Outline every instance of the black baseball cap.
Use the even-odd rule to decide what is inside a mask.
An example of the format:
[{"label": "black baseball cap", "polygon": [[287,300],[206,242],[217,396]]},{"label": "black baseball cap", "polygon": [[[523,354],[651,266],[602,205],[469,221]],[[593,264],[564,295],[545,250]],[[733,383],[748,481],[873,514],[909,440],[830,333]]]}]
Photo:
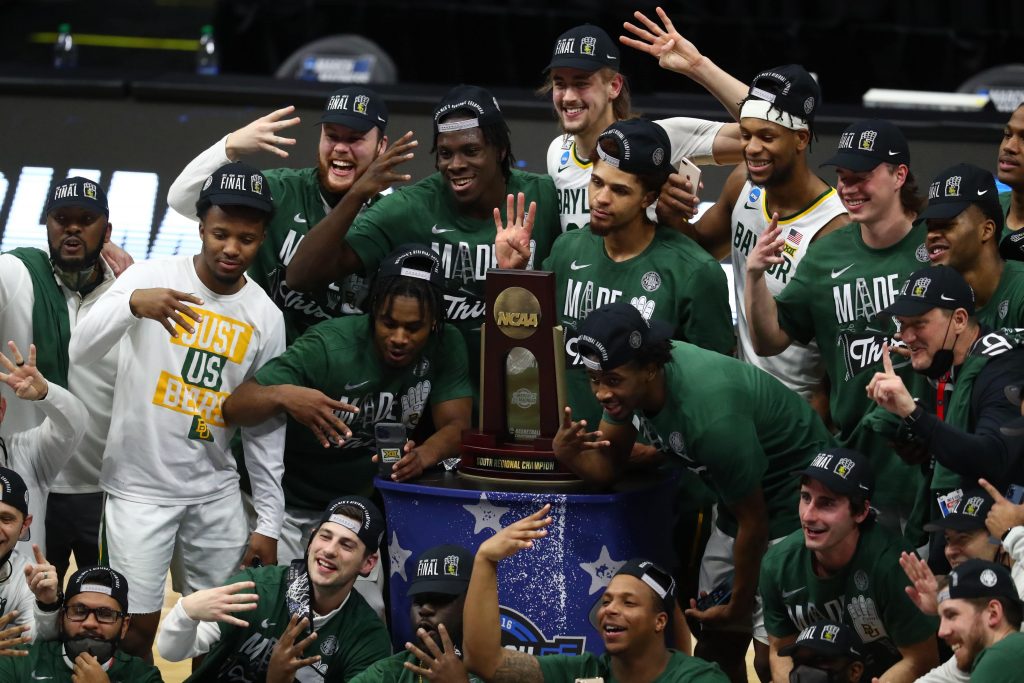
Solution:
[{"label": "black baseball cap", "polygon": [[428,281],[432,285],[439,288],[445,288],[445,280],[441,262],[436,252],[425,245],[416,243],[406,243],[398,247],[381,261],[377,274],[377,278],[404,277],[411,277]]},{"label": "black baseball cap", "polygon": [[938,174],[929,187],[927,207],[919,214],[918,219],[939,219],[946,220],[954,218],[973,204],[990,208],[992,214],[998,216],[996,229],[1001,232],[1003,227],[1003,213],[1000,206],[994,177],[990,172],[968,163],[961,163],[946,169]]},{"label": "black baseball cap", "polygon": [[938,602],[950,599],[993,598],[1000,597],[1018,605],[1023,605],[1008,569],[1003,565],[979,559],[970,559],[951,570],[948,576],[948,585],[939,592]]},{"label": "black baseball cap", "polygon": [[1007,260],[1024,261],[1024,230],[1018,229],[1007,234],[1001,241],[999,247],[999,251],[1002,257]]},{"label": "black baseball cap", "polygon": [[837,447],[824,450],[817,454],[806,468],[798,473],[799,477],[806,476],[822,483],[830,490],[838,494],[847,496],[859,494],[869,498],[872,494],[874,485],[874,477],[868,458],[857,451]]},{"label": "black baseball cap", "polygon": [[[635,307],[628,303],[618,302],[605,305],[593,310],[579,327],[577,339],[578,350],[586,367],[594,371],[611,370],[632,361],[640,349],[671,338],[672,327],[661,320],[646,320]],[[597,361],[589,358],[588,354],[599,357]]]},{"label": "black baseball cap", "polygon": [[24,516],[28,516],[29,496],[26,484],[20,474],[11,469],[4,467],[0,467],[0,502],[15,508],[21,512]]},{"label": "black baseball cap", "polygon": [[[360,496],[347,496],[334,499],[323,512],[314,533],[325,523],[330,522],[338,524],[353,532],[366,546],[368,552],[375,552],[379,547],[385,531],[385,520],[379,509],[367,498]],[[338,510],[346,505],[359,509],[360,519],[356,520],[342,514]]]},{"label": "black baseball cap", "polygon": [[843,657],[858,661],[863,661],[859,639],[850,626],[833,621],[819,621],[803,629],[795,641],[779,650],[779,656],[792,657],[798,650],[803,649],[826,658]]},{"label": "black baseball cap", "polygon": [[961,496],[954,509],[944,517],[930,522],[923,526],[923,530],[929,533],[946,530],[963,531],[974,531],[986,528],[985,520],[994,502],[991,496],[983,489],[978,487],[961,490]]},{"label": "black baseball cap", "polygon": [[840,137],[837,152],[820,166],[835,166],[848,169],[855,172],[868,172],[883,163],[898,165],[903,164],[909,166],[910,162],[909,146],[901,130],[893,124],[884,120],[870,119],[856,122],[847,127]]},{"label": "black baseball cap", "polygon": [[554,47],[551,60],[545,71],[561,67],[575,68],[591,72],[607,67],[616,71],[620,71],[620,53],[617,45],[603,29],[591,24],[585,24],[570,29],[559,36]]},{"label": "black baseball cap", "polygon": [[94,181],[80,176],[74,176],[57,183],[49,194],[45,209],[46,215],[57,208],[68,206],[76,206],[95,210],[105,215],[109,215],[109,210],[106,194],[100,185]]},{"label": "black baseball cap", "polygon": [[926,267],[914,272],[906,282],[892,304],[879,313],[890,316],[913,316],[922,315],[935,308],[953,310],[964,308],[972,317],[975,312],[975,300],[973,290],[960,273],[951,267],[943,265]]},{"label": "black baseball cap", "polygon": [[[653,121],[638,118],[614,122],[598,136],[597,154],[602,161],[627,173],[637,174],[672,171],[671,156],[671,143],[666,130]],[[613,140],[617,147],[617,152],[611,153],[604,150],[600,143],[604,140]]]},{"label": "black baseball cap", "polygon": [[[478,86],[460,84],[446,93],[435,108],[433,116],[435,137],[438,133],[455,131],[505,122],[504,117],[496,100],[490,92]],[[454,113],[467,114],[473,118],[457,122],[442,122],[443,119]]]},{"label": "black baseball cap", "polygon": [[84,592],[95,592],[111,596],[117,601],[123,611],[127,613],[129,609],[128,596],[128,584],[126,578],[116,570],[103,566],[95,566],[78,570],[70,577],[65,594],[64,604],[77,595]]},{"label": "black baseball cap", "polygon": [[358,131],[365,132],[376,126],[383,133],[386,128],[389,117],[388,109],[380,95],[365,86],[351,85],[339,89],[330,94],[326,102],[320,123],[333,123],[343,125]]},{"label": "black baseball cap", "polygon": [[207,178],[203,186],[196,204],[197,213],[201,213],[207,208],[213,205],[222,206],[244,206],[253,208],[269,214],[273,212],[273,204],[269,184],[261,171],[243,162],[232,162],[222,166]]},{"label": "black baseball cap", "polygon": [[416,573],[407,591],[408,596],[420,594],[439,594],[455,596],[462,595],[467,591],[474,560],[473,553],[458,545],[446,544],[433,547],[421,553],[417,559]]},{"label": "black baseball cap", "polygon": [[776,109],[806,120],[809,124],[813,122],[814,116],[821,103],[821,90],[817,82],[803,66],[796,64],[788,64],[765,70],[755,76],[748,90],[748,97],[769,102]]}]

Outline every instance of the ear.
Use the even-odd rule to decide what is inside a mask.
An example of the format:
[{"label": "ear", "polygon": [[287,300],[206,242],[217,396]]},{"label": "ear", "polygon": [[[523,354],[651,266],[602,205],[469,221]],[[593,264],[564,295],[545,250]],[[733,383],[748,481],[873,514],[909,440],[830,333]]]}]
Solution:
[{"label": "ear", "polygon": [[368,576],[373,569],[377,564],[379,560],[379,552],[375,552],[365,558],[359,572],[360,575],[364,577]]},{"label": "ear", "polygon": [[131,615],[125,615],[122,626],[120,635],[120,639],[124,639],[129,629],[131,619]]},{"label": "ear", "polygon": [[849,665],[849,669],[852,675],[850,680],[854,680],[858,681],[861,680],[864,669],[863,663],[858,661],[854,661]]},{"label": "ear", "polygon": [[643,198],[641,203],[643,208],[645,209],[652,205],[658,198],[659,193],[654,191],[650,191],[645,194]]},{"label": "ear", "polygon": [[668,614],[665,612],[659,612],[656,617],[655,624],[655,631],[658,633],[662,633],[665,629],[668,622]]},{"label": "ear", "polygon": [[109,243],[111,238],[112,232],[112,224],[108,219],[106,229],[104,234],[103,243]]},{"label": "ear", "polygon": [[909,173],[909,167],[904,164],[899,164],[895,169],[894,173],[897,183],[897,189],[902,188],[906,181]]},{"label": "ear", "polygon": [[795,130],[797,140],[796,147],[798,151],[805,151],[809,146],[811,138],[810,131],[808,130]]},{"label": "ear", "polygon": [[982,243],[984,243],[995,238],[997,239],[995,222],[990,219],[986,219],[982,224],[980,230],[980,236]]},{"label": "ear", "polygon": [[958,334],[964,331],[968,325],[969,317],[965,308],[957,308],[953,313],[953,330]]},{"label": "ear", "polygon": [[609,99],[615,100],[621,93],[624,83],[624,78],[621,73],[615,73],[608,83],[608,87]]},{"label": "ear", "polygon": [[377,147],[377,154],[378,156],[384,153],[387,148],[389,140],[387,135],[381,134]]}]

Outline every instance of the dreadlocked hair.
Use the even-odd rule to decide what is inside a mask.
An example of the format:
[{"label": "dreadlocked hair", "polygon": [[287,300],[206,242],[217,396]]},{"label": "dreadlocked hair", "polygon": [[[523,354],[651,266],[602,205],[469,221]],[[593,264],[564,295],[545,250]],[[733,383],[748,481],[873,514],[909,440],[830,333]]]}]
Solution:
[{"label": "dreadlocked hair", "polygon": [[442,289],[423,279],[398,275],[382,277],[375,277],[370,286],[367,302],[371,332],[378,316],[390,309],[395,296],[403,296],[411,298],[419,302],[420,314],[424,318],[429,315],[432,322],[431,330],[440,336],[443,332],[446,313]]}]

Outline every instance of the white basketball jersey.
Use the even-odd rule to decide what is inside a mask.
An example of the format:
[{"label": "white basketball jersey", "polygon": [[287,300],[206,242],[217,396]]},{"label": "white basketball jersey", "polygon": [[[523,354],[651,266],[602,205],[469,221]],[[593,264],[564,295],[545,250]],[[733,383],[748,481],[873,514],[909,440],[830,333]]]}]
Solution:
[{"label": "white basketball jersey", "polygon": [[[588,190],[592,165],[592,160],[581,158],[572,135],[560,135],[552,141],[547,152],[547,171],[554,181],[558,195],[562,232],[584,227],[589,224],[589,205]],[[671,145],[671,160],[673,165],[677,165],[680,159],[685,157],[697,164],[714,164],[712,149],[714,139],[724,123],[681,117],[654,121],[668,132]],[[647,212],[654,221],[652,206]]]},{"label": "white basketball jersey", "polygon": [[[745,276],[747,257],[771,221],[766,208],[766,190],[747,180],[731,215],[732,235],[731,257],[734,275],[738,337],[738,354],[740,358],[763,369],[806,398],[810,398],[813,390],[824,379],[825,371],[816,342],[804,345],[794,341],[790,347],[778,355],[767,357],[757,356],[751,343],[744,302]],[[778,220],[782,230],[780,235],[784,240],[782,255],[783,263],[775,265],[765,273],[765,279],[772,296],[778,296],[796,273],[798,266],[818,231],[845,210],[835,190],[831,187],[801,212]]]}]

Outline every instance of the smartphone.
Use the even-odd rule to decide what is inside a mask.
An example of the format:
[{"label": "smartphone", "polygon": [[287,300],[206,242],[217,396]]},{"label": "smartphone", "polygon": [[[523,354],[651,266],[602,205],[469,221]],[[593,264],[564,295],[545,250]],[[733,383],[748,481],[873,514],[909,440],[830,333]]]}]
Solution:
[{"label": "smartphone", "polygon": [[701,169],[687,158],[683,157],[680,161],[677,168],[677,172],[688,180],[691,184],[691,193],[695,195],[699,194],[699,184],[701,176]]},{"label": "smartphone", "polygon": [[723,582],[706,595],[698,598],[696,604],[697,609],[703,611],[713,606],[725,603],[730,600],[732,591],[731,579]]},{"label": "smartphone", "polygon": [[1007,489],[1005,496],[1008,501],[1019,506],[1024,500],[1024,486],[1015,484],[1011,484]]},{"label": "smartphone", "polygon": [[393,422],[380,422],[375,424],[374,429],[378,459],[379,477],[389,479],[392,473],[393,465],[401,459],[403,449],[407,440],[406,428],[404,424]]}]

